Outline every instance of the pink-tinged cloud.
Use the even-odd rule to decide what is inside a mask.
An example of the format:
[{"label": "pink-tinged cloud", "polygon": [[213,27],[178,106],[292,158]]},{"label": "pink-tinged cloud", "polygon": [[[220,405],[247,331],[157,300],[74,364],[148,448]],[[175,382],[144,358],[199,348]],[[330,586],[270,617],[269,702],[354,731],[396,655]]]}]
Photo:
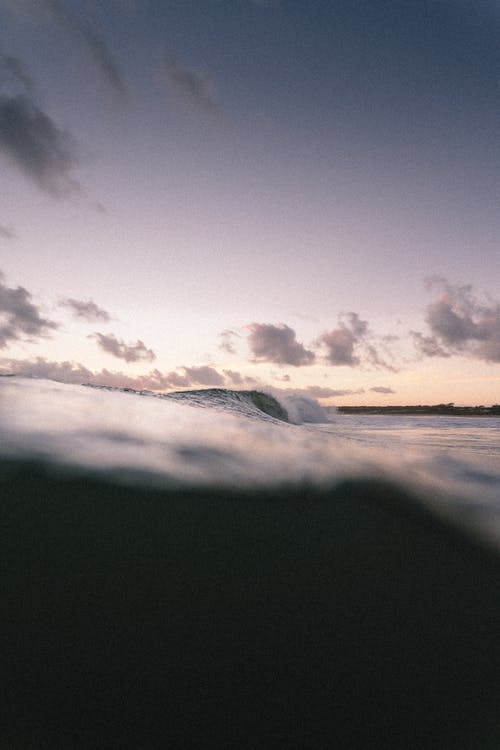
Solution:
[{"label": "pink-tinged cloud", "polygon": [[4,276],[0,271],[0,348],[5,348],[10,342],[26,338],[30,340],[46,337],[58,327],[57,323],[42,316],[39,308],[33,303],[31,294],[24,287],[10,288],[4,282]]},{"label": "pink-tinged cloud", "polygon": [[122,340],[117,339],[113,334],[105,334],[97,332],[89,338],[95,338],[100,348],[104,351],[119,359],[121,359],[128,363],[143,361],[154,361],[156,356],[152,349],[148,349],[141,340],[137,340],[135,344],[127,344]]},{"label": "pink-tinged cloud", "polygon": [[306,349],[303,344],[297,341],[295,331],[285,324],[274,325],[268,324],[253,323],[246,327],[249,331],[248,344],[255,362],[268,362],[283,365],[301,366],[313,364],[315,360],[315,353]]},{"label": "pink-tinged cloud", "polygon": [[381,337],[376,336],[371,332],[367,321],[361,319],[357,313],[351,312],[340,316],[338,328],[323,332],[316,341],[316,345],[323,349],[326,362],[333,366],[343,366],[356,367],[361,366],[396,371],[396,367],[392,364],[393,356],[389,346],[394,337],[385,336]]},{"label": "pink-tinged cloud", "polygon": [[146,373],[134,376],[118,371],[111,371],[105,368],[98,371],[93,371],[78,362],[62,361],[64,362],[50,361],[38,356],[35,360],[4,358],[0,360],[0,372],[49,379],[64,383],[101,385],[158,391],[170,391],[180,388],[189,388],[202,386],[215,387],[232,387],[243,384],[248,386],[255,383],[254,379],[245,377],[235,371],[226,371],[222,373],[210,366],[202,366],[182,367],[177,371],[163,373],[156,368]]},{"label": "pink-tinged cloud", "polygon": [[431,334],[427,336],[419,332],[411,332],[417,350],[424,356],[448,356],[459,354],[490,362],[500,362],[500,302],[481,303],[473,293],[471,285],[452,285],[442,278],[433,278],[428,283],[431,288],[437,287],[440,292],[439,298],[426,307],[426,320]]},{"label": "pink-tinged cloud", "polygon": [[86,322],[108,322],[112,319],[107,311],[99,307],[96,303],[91,300],[80,300],[70,298],[62,300],[58,306],[67,308],[71,313],[74,318]]}]

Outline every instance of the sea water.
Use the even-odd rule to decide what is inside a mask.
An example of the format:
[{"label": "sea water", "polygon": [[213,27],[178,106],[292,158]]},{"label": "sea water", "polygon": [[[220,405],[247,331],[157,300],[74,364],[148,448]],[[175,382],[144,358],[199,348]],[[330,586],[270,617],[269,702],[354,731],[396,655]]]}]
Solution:
[{"label": "sea water", "polygon": [[42,460],[50,466],[64,466],[132,478],[136,474],[159,486],[201,484],[223,486],[267,486],[304,482],[314,485],[333,485],[346,479],[360,477],[384,478],[420,493],[425,501],[480,526],[490,537],[500,536],[500,417],[348,415],[328,412],[311,400],[282,393],[280,405],[271,397],[261,404],[248,392],[213,389],[166,394],[104,387],[86,387],[26,378],[4,377],[0,379],[0,455]]},{"label": "sea water", "polygon": [[307,400],[213,389],[180,394],[157,394],[80,386],[16,377],[1,377],[0,394],[0,747],[12,750],[112,750],[209,748],[321,750],[411,749],[416,750],[496,750],[500,745],[500,557],[498,418],[417,417],[329,415]]}]

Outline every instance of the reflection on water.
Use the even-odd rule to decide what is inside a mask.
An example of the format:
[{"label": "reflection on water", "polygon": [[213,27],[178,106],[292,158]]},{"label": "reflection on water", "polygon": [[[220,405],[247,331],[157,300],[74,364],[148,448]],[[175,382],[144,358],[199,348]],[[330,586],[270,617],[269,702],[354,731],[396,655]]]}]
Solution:
[{"label": "reflection on water", "polygon": [[500,418],[496,417],[417,416],[345,415],[338,414],[331,424],[314,426],[321,431],[338,436],[347,441],[352,441],[363,445],[384,446],[392,450],[396,448],[403,451],[418,449],[437,451],[460,451],[461,455],[478,454],[500,457]]}]

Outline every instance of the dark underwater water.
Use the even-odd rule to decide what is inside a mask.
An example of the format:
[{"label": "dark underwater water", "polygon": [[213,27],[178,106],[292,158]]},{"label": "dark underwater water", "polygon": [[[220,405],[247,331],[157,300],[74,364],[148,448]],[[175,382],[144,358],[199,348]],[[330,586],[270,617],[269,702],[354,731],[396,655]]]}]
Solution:
[{"label": "dark underwater water", "polygon": [[11,379],[0,405],[1,646],[0,748],[331,748],[498,748],[500,739],[500,558],[497,545],[463,514],[448,511],[453,502],[442,487],[381,470],[372,458],[334,455],[339,446],[322,446],[317,431],[240,415],[203,413],[188,404],[169,404],[158,422],[159,399]]}]

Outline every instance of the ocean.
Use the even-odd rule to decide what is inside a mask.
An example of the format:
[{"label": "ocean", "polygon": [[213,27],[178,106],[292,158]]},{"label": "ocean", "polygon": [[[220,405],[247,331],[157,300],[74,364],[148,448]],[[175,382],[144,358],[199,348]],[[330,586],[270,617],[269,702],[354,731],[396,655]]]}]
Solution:
[{"label": "ocean", "polygon": [[262,748],[498,748],[500,744],[500,417],[342,415],[325,411],[313,401],[288,395],[211,389],[164,395],[126,390],[71,385],[14,376],[0,378],[1,610],[2,614],[0,748]]}]

